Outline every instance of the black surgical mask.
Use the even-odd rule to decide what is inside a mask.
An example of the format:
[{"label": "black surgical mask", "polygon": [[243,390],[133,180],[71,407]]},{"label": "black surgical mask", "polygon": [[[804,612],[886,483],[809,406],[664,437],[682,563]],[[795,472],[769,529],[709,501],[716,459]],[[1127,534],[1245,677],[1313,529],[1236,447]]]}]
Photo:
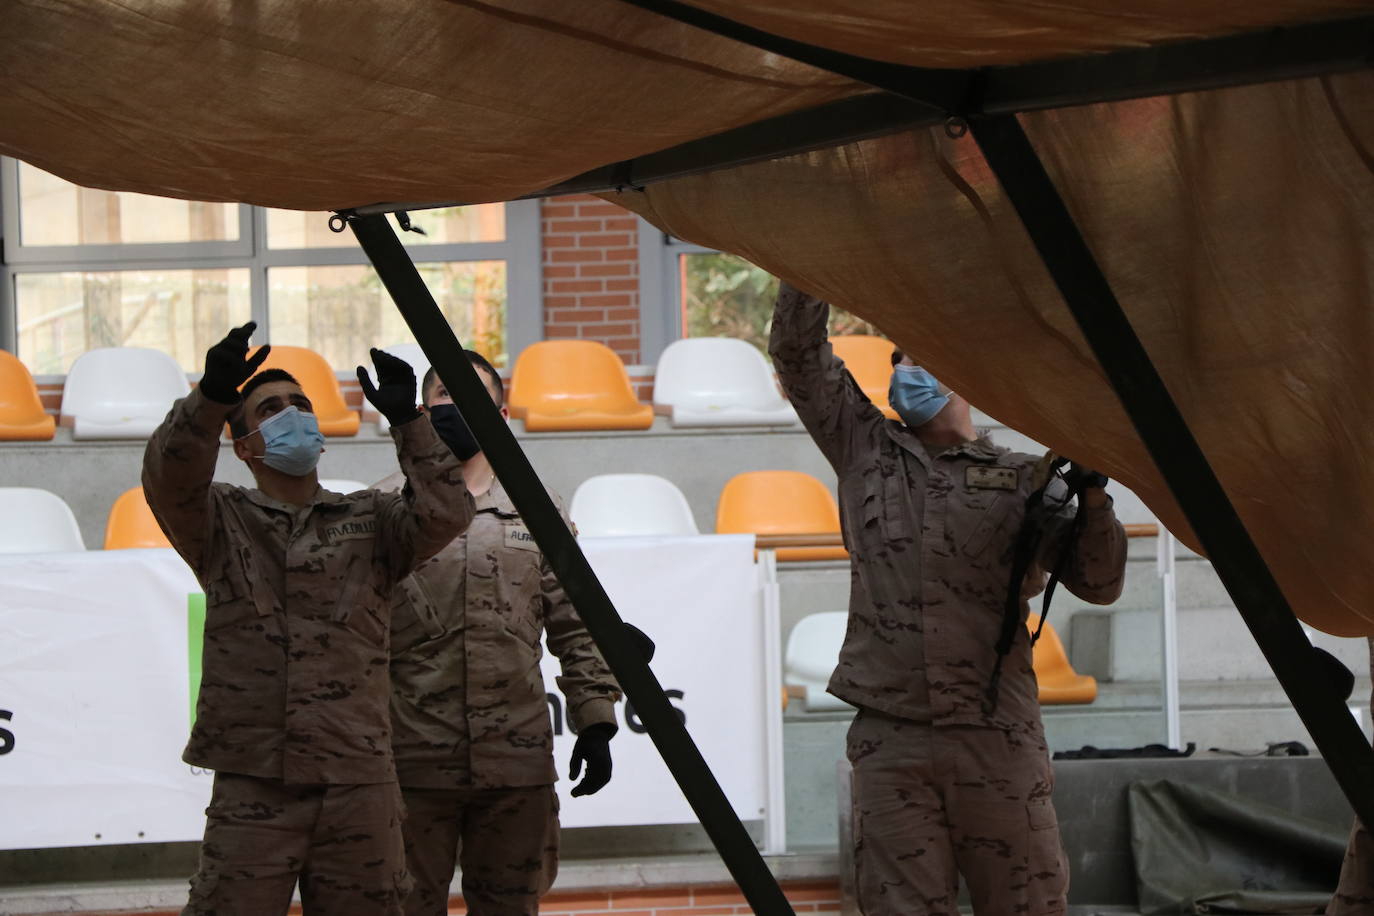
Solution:
[{"label": "black surgical mask", "polygon": [[429,408],[430,421],[441,438],[449,447],[456,457],[464,462],[480,452],[481,448],[462,416],[457,406],[452,404],[439,404]]}]

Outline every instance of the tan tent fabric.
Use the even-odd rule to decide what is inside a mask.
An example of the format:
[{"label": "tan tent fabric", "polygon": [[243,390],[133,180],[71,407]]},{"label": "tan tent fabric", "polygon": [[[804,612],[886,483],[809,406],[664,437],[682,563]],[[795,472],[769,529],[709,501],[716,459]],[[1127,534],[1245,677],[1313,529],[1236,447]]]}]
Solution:
[{"label": "tan tent fabric", "polygon": [[[1335,634],[1374,633],[1374,472],[1374,409],[1374,256],[1374,74],[1355,75],[1028,115],[1022,120],[1148,350],[1295,609],[1304,620]],[[1134,489],[1176,532],[1188,530],[972,138],[953,140],[938,128],[650,186],[646,191],[607,195],[683,239],[730,250],[873,322],[986,412],[1066,454],[1099,467]]]},{"label": "tan tent fabric", "polygon": [[0,151],[83,185],[202,200],[230,200],[317,211],[387,201],[489,201],[515,198],[589,169],[751,122],[870,90],[858,84],[608,0],[538,0],[494,4],[475,0],[145,0],[96,4],[50,0],[6,0],[0,20]]},{"label": "tan tent fabric", "polygon": [[1219,35],[1358,13],[1371,7],[1360,0],[1263,0],[1245,3],[1136,0],[1028,3],[1021,0],[775,0],[690,0],[691,5],[771,33],[861,56],[914,66],[961,68],[1011,64]]},{"label": "tan tent fabric", "polygon": [[[583,171],[871,89],[609,0],[135,0],[97,4],[68,0],[7,0],[0,22],[0,150],[87,186],[321,210],[384,201],[489,201],[527,194]],[[1374,472],[1370,468],[1374,262],[1374,75],[1366,74],[1036,114],[1024,121],[1149,349],[1289,597],[1303,618],[1335,634],[1374,633]],[[699,176],[612,196],[678,236],[733,251],[874,321],[992,415],[1125,481],[1178,530],[1178,514],[975,147],[935,129]],[[963,0],[917,4],[895,0],[697,0],[697,5],[794,38],[922,67],[1009,64],[1367,11],[1371,3],[1345,0],[1124,0],[1111,4]]]}]

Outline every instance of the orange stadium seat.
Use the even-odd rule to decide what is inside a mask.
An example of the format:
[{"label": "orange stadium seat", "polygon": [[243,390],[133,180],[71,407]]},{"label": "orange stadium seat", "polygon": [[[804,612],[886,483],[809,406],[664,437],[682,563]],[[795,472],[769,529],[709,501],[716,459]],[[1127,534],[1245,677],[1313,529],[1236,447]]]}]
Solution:
[{"label": "orange stadium seat", "polygon": [[888,391],[892,374],[891,355],[895,347],[891,341],[873,335],[843,335],[829,338],[834,354],[842,360],[865,394],[889,419],[898,419],[897,414],[888,403]]},{"label": "orange stadium seat", "polygon": [[156,521],[143,493],[143,488],[139,486],[127,490],[117,498],[109,513],[104,540],[104,550],[143,548],[170,548],[171,544]]},{"label": "orange stadium seat", "polygon": [[323,356],[308,348],[273,344],[268,357],[259,369],[281,368],[296,378],[313,404],[319,428],[323,435],[337,437],[355,436],[359,431],[361,420],[359,413],[348,408],[335,373]]},{"label": "orange stadium seat", "polygon": [[[1033,649],[1033,666],[1038,682],[1038,697],[1041,705],[1089,704],[1095,701],[1098,690],[1095,678],[1079,674],[1072,668],[1062,643],[1052,625],[1047,623]],[[1027,625],[1030,632],[1034,632],[1040,621],[1040,616],[1033,613],[1028,616]]]},{"label": "orange stadium seat", "polygon": [[38,441],[51,440],[54,436],[56,424],[55,418],[45,412],[40,400],[35,382],[27,368],[16,356],[0,349],[0,440],[11,441]]},{"label": "orange stadium seat", "polygon": [[[815,477],[799,471],[757,471],[739,474],[728,481],[719,498],[716,522],[716,533],[752,533],[761,535],[838,534],[841,529],[837,503],[825,485]],[[846,549],[836,546],[788,547],[776,550],[778,561],[808,561],[842,559],[847,557]]]},{"label": "orange stadium seat", "polygon": [[511,416],[523,420],[528,431],[647,429],[652,425],[654,415],[652,406],[637,401],[623,362],[617,354],[603,343],[581,340],[552,340],[533,344],[522,352],[515,365],[508,401]]}]

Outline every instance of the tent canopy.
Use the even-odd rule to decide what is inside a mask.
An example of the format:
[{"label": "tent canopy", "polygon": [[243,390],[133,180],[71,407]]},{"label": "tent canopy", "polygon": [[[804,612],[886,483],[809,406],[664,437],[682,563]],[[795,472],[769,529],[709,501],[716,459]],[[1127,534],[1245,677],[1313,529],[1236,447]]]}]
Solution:
[{"label": "tent canopy", "polygon": [[[361,0],[144,0],[94,5],[48,0],[12,0],[0,22],[0,150],[86,186],[317,211],[390,201],[483,202],[533,195],[590,172],[592,187],[679,237],[735,253],[873,322],[992,416],[1125,482],[1187,540],[1182,516],[974,141],[945,130],[933,109],[878,93],[871,78],[850,78],[613,0]],[[1359,71],[1029,112],[1020,120],[1237,510],[1299,616],[1329,633],[1374,633],[1374,514],[1362,510],[1374,501],[1371,333],[1374,267],[1374,73]],[[881,62],[926,68],[937,86],[944,68],[1086,65],[1134,49],[1370,13],[1369,2],[1284,0],[1248,4],[1126,0],[1107,10],[1091,3],[1018,4],[985,0],[919,4],[889,0],[697,0],[691,6],[796,41]],[[742,134],[760,146],[708,172],[693,158],[658,183],[619,164]]]}]

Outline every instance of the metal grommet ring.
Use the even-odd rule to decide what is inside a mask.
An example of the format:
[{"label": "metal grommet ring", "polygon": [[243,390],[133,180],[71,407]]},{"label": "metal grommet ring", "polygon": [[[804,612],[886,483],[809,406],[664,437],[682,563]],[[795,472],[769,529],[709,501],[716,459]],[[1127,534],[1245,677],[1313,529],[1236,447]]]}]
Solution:
[{"label": "metal grommet ring", "polygon": [[328,225],[329,229],[335,233],[343,233],[347,227],[347,218],[340,214],[336,213],[329,218]]},{"label": "metal grommet ring", "polygon": [[953,139],[959,139],[965,136],[968,132],[968,125],[967,121],[959,117],[951,117],[946,120],[944,125],[947,136]]}]

